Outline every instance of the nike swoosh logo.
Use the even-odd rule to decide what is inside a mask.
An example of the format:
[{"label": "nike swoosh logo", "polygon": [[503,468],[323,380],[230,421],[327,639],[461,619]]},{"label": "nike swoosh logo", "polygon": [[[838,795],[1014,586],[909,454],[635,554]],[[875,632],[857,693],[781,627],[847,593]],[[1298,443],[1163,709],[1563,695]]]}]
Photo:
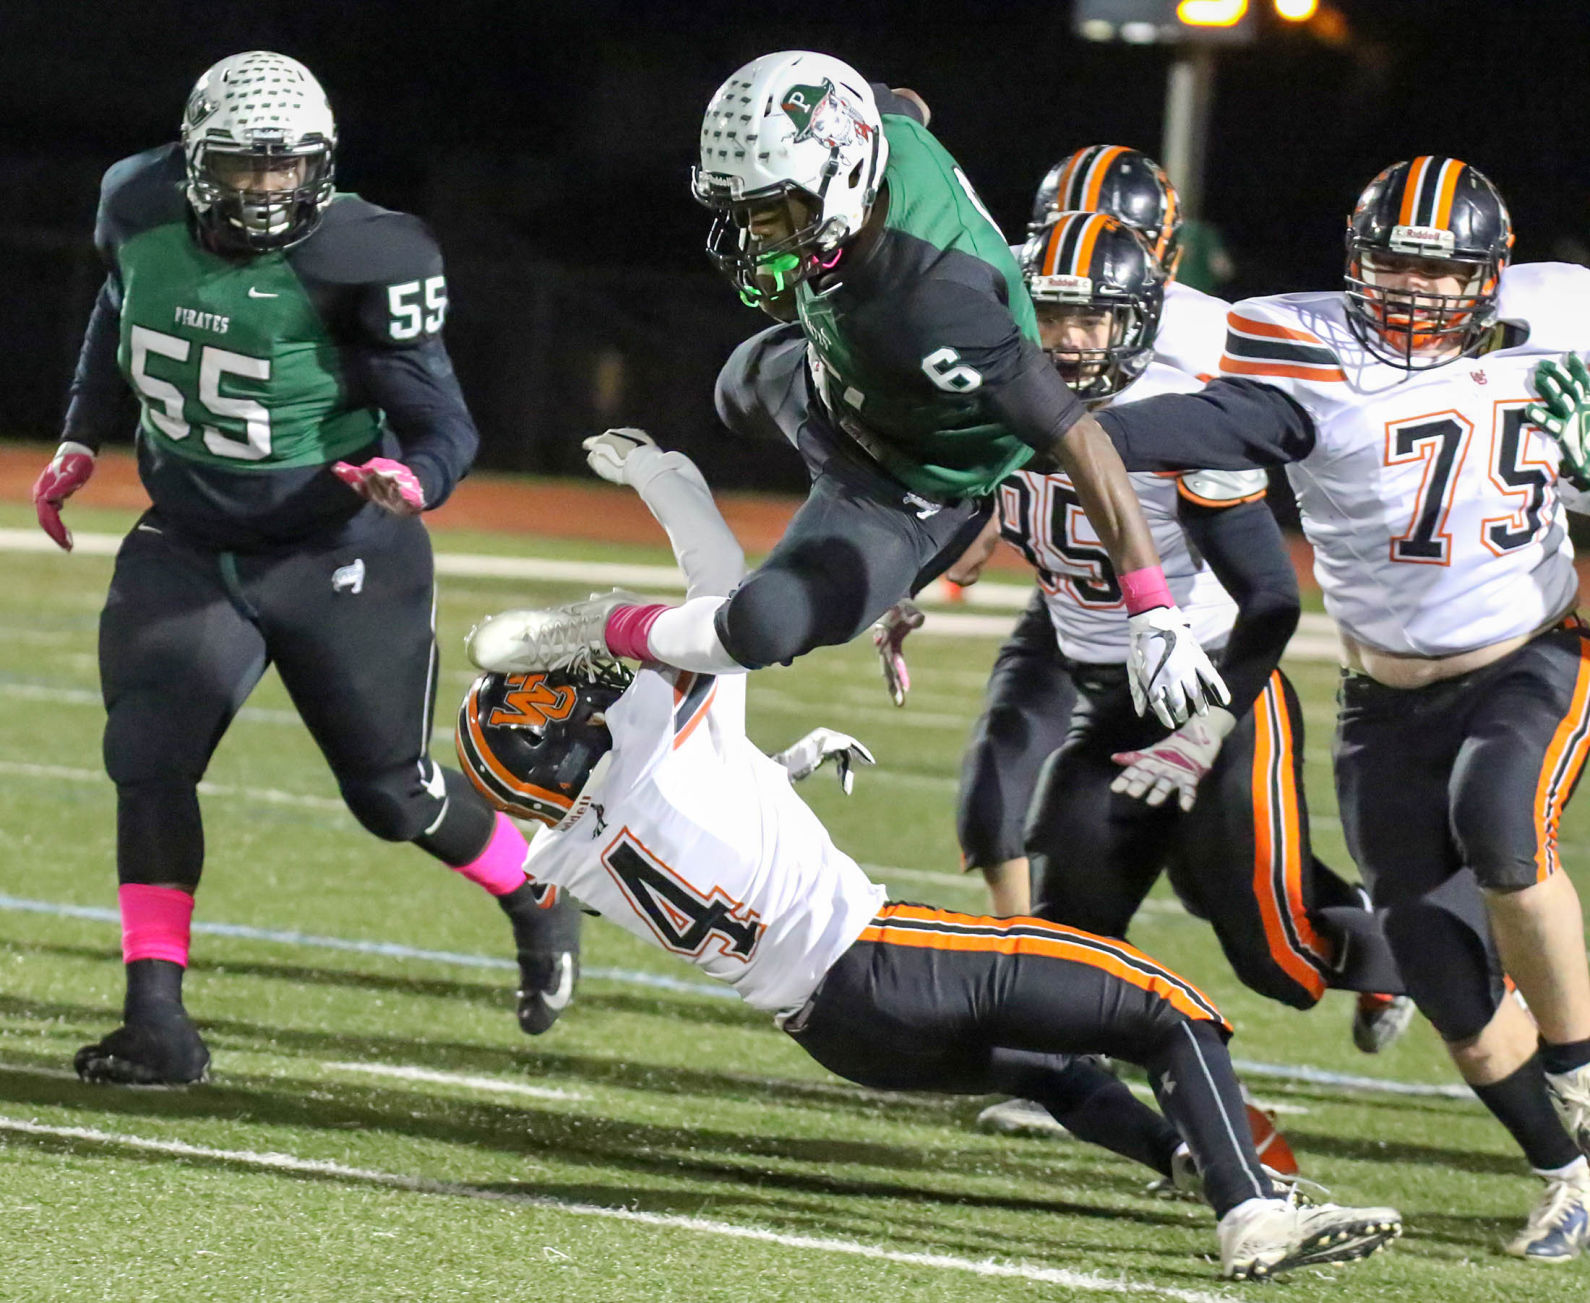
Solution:
[{"label": "nike swoosh logo", "polygon": [[561,1011],[571,1000],[574,988],[574,965],[572,953],[565,951],[559,955],[557,985],[550,991],[541,992],[541,997],[546,1006],[553,1011]]},{"label": "nike swoosh logo", "polygon": [[248,290],[248,295],[250,298],[265,299],[273,299],[279,297],[279,294],[260,291],[251,285]]}]

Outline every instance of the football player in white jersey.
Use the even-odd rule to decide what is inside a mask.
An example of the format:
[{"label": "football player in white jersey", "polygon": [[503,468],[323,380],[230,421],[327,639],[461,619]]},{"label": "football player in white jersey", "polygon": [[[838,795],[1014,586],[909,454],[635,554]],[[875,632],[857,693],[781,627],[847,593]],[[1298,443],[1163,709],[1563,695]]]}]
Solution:
[{"label": "football player in white jersey", "polygon": [[[1242,1100],[1224,1045],[1230,1028],[1198,989],[1126,944],[1032,918],[994,919],[893,902],[842,852],[790,786],[790,775],[815,768],[825,750],[849,751],[850,739],[806,739],[785,767],[754,748],[744,730],[745,675],[703,676],[647,663],[633,676],[610,660],[588,656],[566,671],[485,676],[471,690],[460,713],[459,754],[484,795],[507,810],[548,823],[532,841],[524,871],[546,891],[565,891],[619,926],[730,983],[751,1006],[776,1014],[780,1026],[826,1068],[866,1086],[976,1094],[1020,1086],[1062,1106],[1096,1086],[1131,1101],[1109,1146],[1168,1172],[1184,1139],[1217,1217],[1224,1275],[1248,1279],[1373,1253],[1401,1230],[1396,1210],[1307,1206],[1278,1197],[1242,1123]],[[597,436],[586,443],[597,473],[636,487],[668,532],[694,597],[726,593],[744,570],[740,552],[694,465],[630,430]],[[1171,1127],[1100,1069],[1072,1055],[1104,1052],[1145,1066]]]},{"label": "football player in white jersey", "polygon": [[[1590,635],[1574,614],[1578,587],[1558,476],[1561,448],[1527,416],[1530,374],[1543,357],[1590,347],[1590,270],[1558,263],[1507,268],[1513,235],[1504,202],[1486,177],[1455,158],[1427,155],[1386,168],[1365,190],[1348,222],[1346,291],[1275,296],[1238,303],[1231,311],[1222,377],[1198,394],[1165,396],[1100,414],[1132,469],[1287,464],[1327,607],[1342,632],[1344,662],[1335,774],[1348,847],[1370,883],[1407,988],[1442,1036],[1463,1077],[1506,1126],[1547,1188],[1509,1253],[1549,1262],[1578,1255],[1590,1231],[1590,993],[1579,899],[1557,856],[1557,825],[1590,748]],[[1515,981],[1534,1019],[1506,995],[1506,976]]]},{"label": "football player in white jersey", "polygon": [[[963,763],[957,827],[965,832],[996,820],[1006,792],[1032,792],[1022,832],[1032,866],[1032,914],[1122,938],[1148,891],[1164,870],[1191,912],[1210,921],[1236,974],[1254,991],[1294,1008],[1312,1008],[1330,986],[1366,992],[1371,1002],[1355,1014],[1354,1041],[1369,1052],[1383,1048],[1411,1019],[1412,1002],[1401,995],[1395,965],[1363,893],[1312,857],[1303,785],[1303,717],[1295,692],[1277,664],[1298,620],[1299,601],[1290,556],[1265,500],[1265,471],[1132,476],[1173,591],[1202,645],[1216,650],[1233,702],[1174,731],[1145,725],[1133,709],[1127,684],[1125,614],[1109,563],[1090,537],[1065,477],[1018,471],[1000,490],[1001,530],[1038,573],[1038,594],[995,664],[985,709]],[[1201,388],[1200,381],[1152,357],[1161,304],[1162,276],[1142,238],[1109,216],[1079,212],[1053,214],[1024,250],[1023,263],[1046,348],[1063,378],[1093,409]],[[979,1122],[996,1129],[1053,1130],[1045,1112],[1014,1101],[988,1109]],[[1057,679],[1069,686],[1075,706],[1049,719]]]}]

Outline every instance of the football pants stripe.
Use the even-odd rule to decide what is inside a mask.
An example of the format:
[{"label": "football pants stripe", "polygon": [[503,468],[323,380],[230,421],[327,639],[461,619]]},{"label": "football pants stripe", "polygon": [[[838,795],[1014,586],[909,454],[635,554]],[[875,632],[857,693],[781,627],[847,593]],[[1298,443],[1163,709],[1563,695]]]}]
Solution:
[{"label": "football pants stripe", "polygon": [[1329,967],[1330,946],[1312,929],[1302,889],[1303,847],[1300,805],[1296,788],[1292,734],[1279,672],[1275,670],[1253,709],[1255,731],[1251,786],[1253,801],[1254,855],[1253,887],[1269,951],[1277,966],[1317,1001],[1326,989],[1323,971]]},{"label": "football pants stripe", "polygon": [[1535,810],[1537,882],[1543,881],[1560,867],[1557,845],[1560,818],[1579,777],[1590,749],[1590,635],[1576,617],[1574,623],[1580,639],[1580,655],[1571,702],[1548,745],[1537,784]]},{"label": "football pants stripe", "polygon": [[884,907],[858,939],[880,943],[956,951],[1038,955],[1086,964],[1166,1000],[1186,1017],[1228,1025],[1212,1001],[1194,985],[1124,942],[1035,918],[1000,919],[969,915],[923,906],[895,904]]}]

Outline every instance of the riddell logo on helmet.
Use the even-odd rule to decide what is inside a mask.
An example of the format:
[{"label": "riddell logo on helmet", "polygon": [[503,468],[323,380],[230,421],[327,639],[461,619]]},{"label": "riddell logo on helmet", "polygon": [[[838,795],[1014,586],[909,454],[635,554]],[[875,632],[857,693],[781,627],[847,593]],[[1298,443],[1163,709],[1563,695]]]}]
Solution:
[{"label": "riddell logo on helmet", "polygon": [[796,126],[795,143],[814,139],[831,149],[851,144],[859,137],[864,140],[870,137],[872,130],[846,98],[839,93],[831,79],[825,79],[821,85],[797,85],[790,88],[781,99],[780,107]]},{"label": "riddell logo on helmet", "polygon": [[1094,283],[1089,277],[1064,274],[1032,277],[1029,283],[1031,294],[1035,297],[1087,300],[1091,298]]},{"label": "riddell logo on helmet", "polygon": [[1453,232],[1440,228],[1413,226],[1394,226],[1390,235],[1389,244],[1393,251],[1411,253],[1449,253],[1456,247]]}]

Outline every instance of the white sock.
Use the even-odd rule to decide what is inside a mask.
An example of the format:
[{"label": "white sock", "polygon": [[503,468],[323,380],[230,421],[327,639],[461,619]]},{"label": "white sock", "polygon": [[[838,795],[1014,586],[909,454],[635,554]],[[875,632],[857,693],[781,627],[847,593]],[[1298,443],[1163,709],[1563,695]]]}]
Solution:
[{"label": "white sock", "polygon": [[1547,1180],[1562,1180],[1590,1175],[1590,1165],[1582,1154],[1569,1164],[1557,1169],[1531,1169],[1535,1174]]},{"label": "white sock", "polygon": [[735,660],[724,648],[715,629],[715,615],[726,599],[720,596],[702,596],[662,613],[652,625],[647,636],[647,645],[654,658],[664,664],[688,671],[711,674],[738,674],[747,672],[747,667]]}]

